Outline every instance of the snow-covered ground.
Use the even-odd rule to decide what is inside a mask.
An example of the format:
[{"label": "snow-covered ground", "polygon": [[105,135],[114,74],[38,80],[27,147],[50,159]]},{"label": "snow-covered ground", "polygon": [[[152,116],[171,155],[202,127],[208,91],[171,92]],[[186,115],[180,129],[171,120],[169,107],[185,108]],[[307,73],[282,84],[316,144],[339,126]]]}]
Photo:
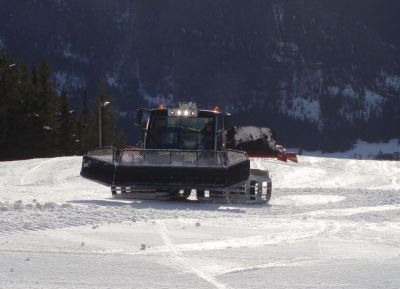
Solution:
[{"label": "snow-covered ground", "polygon": [[266,160],[252,160],[252,167],[271,169],[274,188],[273,197],[269,205],[248,206],[148,201],[125,201],[111,199],[109,189],[79,177],[81,157],[65,157],[0,163],[0,288],[312,288],[400,288],[400,162],[387,162],[309,157],[300,157],[298,164]]}]

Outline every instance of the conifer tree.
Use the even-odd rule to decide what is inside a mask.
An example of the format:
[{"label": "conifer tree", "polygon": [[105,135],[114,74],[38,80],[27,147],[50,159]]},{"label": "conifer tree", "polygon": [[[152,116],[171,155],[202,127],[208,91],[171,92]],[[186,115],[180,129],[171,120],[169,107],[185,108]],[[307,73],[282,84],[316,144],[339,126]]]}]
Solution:
[{"label": "conifer tree", "polygon": [[69,106],[67,89],[63,88],[60,97],[60,102],[58,112],[58,122],[57,126],[58,144],[59,152],[64,155],[69,155],[74,153],[76,149],[76,142],[75,144],[76,137],[74,127],[74,123],[73,112]]},{"label": "conifer tree", "polygon": [[[39,154],[39,147],[37,144],[38,138],[36,133],[41,127],[40,120],[35,112],[37,110],[32,107],[33,100],[36,96],[35,86],[33,85],[31,80],[32,76],[26,67],[20,64],[20,70],[19,87],[20,93],[19,108],[20,114],[19,119],[20,125],[18,130],[18,134],[19,138],[17,141],[20,145],[20,150],[21,150],[18,154],[22,157],[32,157],[45,156],[44,154]],[[21,151],[24,151],[24,156],[21,155]]]},{"label": "conifer tree", "polygon": [[79,144],[79,153],[82,154],[89,150],[90,146],[89,147],[90,142],[89,137],[90,137],[90,133],[89,133],[91,128],[90,121],[90,114],[88,106],[88,99],[87,92],[88,91],[84,90],[81,95],[82,106],[77,125],[77,129]]},{"label": "conifer tree", "polygon": [[58,103],[58,99],[54,90],[54,86],[51,80],[51,73],[48,65],[46,61],[42,61],[38,68],[38,77],[40,98],[40,102],[41,106],[39,109],[41,117],[42,123],[42,133],[44,141],[44,145],[43,150],[48,153],[54,154],[55,150],[54,148],[56,144],[56,114]]},{"label": "conifer tree", "polygon": [[22,89],[25,85],[22,81],[21,77],[22,73],[22,65],[18,63],[12,58],[6,55],[4,51],[0,51],[0,132],[0,154],[3,158],[12,159],[19,153],[24,154],[23,148],[26,143],[24,140],[24,117]]}]

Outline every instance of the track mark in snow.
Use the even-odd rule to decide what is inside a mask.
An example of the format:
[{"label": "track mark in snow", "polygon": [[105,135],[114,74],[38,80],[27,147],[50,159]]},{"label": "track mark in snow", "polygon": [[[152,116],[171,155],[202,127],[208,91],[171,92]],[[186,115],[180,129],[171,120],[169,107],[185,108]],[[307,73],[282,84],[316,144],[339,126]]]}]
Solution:
[{"label": "track mark in snow", "polygon": [[300,261],[293,260],[292,262],[290,261],[285,261],[287,262],[282,261],[274,262],[263,264],[254,265],[228,268],[224,271],[218,274],[219,275],[234,273],[241,273],[241,272],[257,270],[272,268],[281,267],[293,267],[309,265],[314,263],[318,261],[314,260],[298,260]]},{"label": "track mark in snow", "polygon": [[400,205],[384,205],[380,206],[366,207],[361,207],[344,209],[340,209],[320,210],[314,211],[300,214],[300,215],[304,215],[316,217],[335,216],[350,216],[360,214],[370,213],[377,212],[382,212],[394,210],[400,210]]},{"label": "track mark in snow", "polygon": [[278,198],[278,199],[272,201],[271,204],[274,205],[291,205],[295,206],[314,205],[319,205],[340,202],[345,200],[345,196],[335,195],[314,195],[308,194],[306,195],[290,195]]},{"label": "track mark in snow", "polygon": [[42,162],[38,165],[31,169],[23,175],[20,181],[21,185],[24,185],[25,181],[25,178],[44,165],[50,162],[57,160],[56,158],[52,158]]},{"label": "track mark in snow", "polygon": [[[203,251],[222,250],[236,248],[255,248],[267,246],[274,246],[282,244],[291,244],[309,239],[319,235],[327,234],[329,232],[337,233],[340,229],[335,222],[321,220],[309,222],[307,221],[297,221],[286,219],[283,223],[291,224],[288,228],[282,231],[273,232],[263,235],[258,235],[239,238],[235,238],[223,240],[208,241],[196,243],[174,245],[174,249],[180,253],[185,252]],[[282,226],[278,225],[273,229],[275,230]]]},{"label": "track mark in snow", "polygon": [[204,272],[195,266],[188,260],[184,256],[182,252],[178,248],[178,247],[173,244],[169,236],[168,230],[164,223],[158,220],[158,226],[160,235],[164,243],[168,248],[172,254],[172,256],[184,269],[188,268],[200,278],[206,281],[214,286],[219,289],[228,289],[233,288],[219,281],[214,277]]}]

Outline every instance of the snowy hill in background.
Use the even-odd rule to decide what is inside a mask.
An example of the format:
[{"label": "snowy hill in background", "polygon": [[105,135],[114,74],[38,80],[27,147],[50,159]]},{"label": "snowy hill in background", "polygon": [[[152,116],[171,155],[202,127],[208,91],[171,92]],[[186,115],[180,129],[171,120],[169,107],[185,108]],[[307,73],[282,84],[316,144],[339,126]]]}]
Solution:
[{"label": "snowy hill in background", "polygon": [[[306,156],[314,156],[335,158],[354,159],[387,159],[400,160],[399,156],[400,150],[400,140],[394,139],[386,143],[370,143],[358,140],[355,144],[352,149],[344,152],[325,153],[320,151],[309,151],[304,150],[300,152]],[[298,152],[300,149],[288,149],[288,151],[293,151]]]},{"label": "snowy hill in background", "polygon": [[42,159],[0,163],[0,273],[0,288],[7,288],[213,288],[221,289],[260,288],[397,288],[400,283],[400,162],[332,159],[300,156],[298,164],[288,164],[272,160],[252,160],[251,167],[271,170],[274,189],[270,205],[249,206],[147,201],[128,201],[111,199],[109,188],[84,180],[79,176],[81,157]]},{"label": "snowy hill in background", "polygon": [[117,97],[121,112],[121,124],[126,126],[129,143],[135,143],[127,124],[133,120],[123,118],[140,106],[155,106],[161,101],[168,103],[185,100],[194,100],[207,107],[218,105],[235,114],[237,126],[251,125],[274,128],[278,136],[278,141],[286,146],[299,147],[310,150],[322,149],[326,151],[348,150],[357,139],[373,142],[381,142],[400,137],[400,39],[399,0],[386,0],[384,5],[378,0],[355,0],[351,1],[311,0],[286,1],[280,0],[253,1],[245,4],[240,0],[221,1],[205,0],[194,3],[183,0],[155,2],[132,0],[70,2],[62,0],[38,0],[4,1],[0,13],[0,47],[29,63],[44,58],[48,59],[54,71],[54,79],[59,90],[66,84],[77,106],[81,91],[87,87],[92,100],[100,79],[104,79],[110,92]]}]

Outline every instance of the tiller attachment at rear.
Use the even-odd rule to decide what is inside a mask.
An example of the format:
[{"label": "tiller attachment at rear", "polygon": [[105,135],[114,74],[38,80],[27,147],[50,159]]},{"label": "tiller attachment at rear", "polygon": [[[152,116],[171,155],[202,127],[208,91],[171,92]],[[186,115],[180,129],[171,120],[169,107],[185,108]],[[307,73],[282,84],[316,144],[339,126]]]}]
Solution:
[{"label": "tiller attachment at rear", "polygon": [[254,158],[275,158],[281,161],[287,162],[288,160],[294,162],[298,162],[297,153],[287,152],[283,146],[276,144],[274,136],[275,134],[272,129],[268,128],[253,127],[249,127],[239,127],[233,128],[234,132],[230,135],[235,137],[229,141],[235,145],[231,146],[235,148],[235,149],[247,152],[248,156]]}]

